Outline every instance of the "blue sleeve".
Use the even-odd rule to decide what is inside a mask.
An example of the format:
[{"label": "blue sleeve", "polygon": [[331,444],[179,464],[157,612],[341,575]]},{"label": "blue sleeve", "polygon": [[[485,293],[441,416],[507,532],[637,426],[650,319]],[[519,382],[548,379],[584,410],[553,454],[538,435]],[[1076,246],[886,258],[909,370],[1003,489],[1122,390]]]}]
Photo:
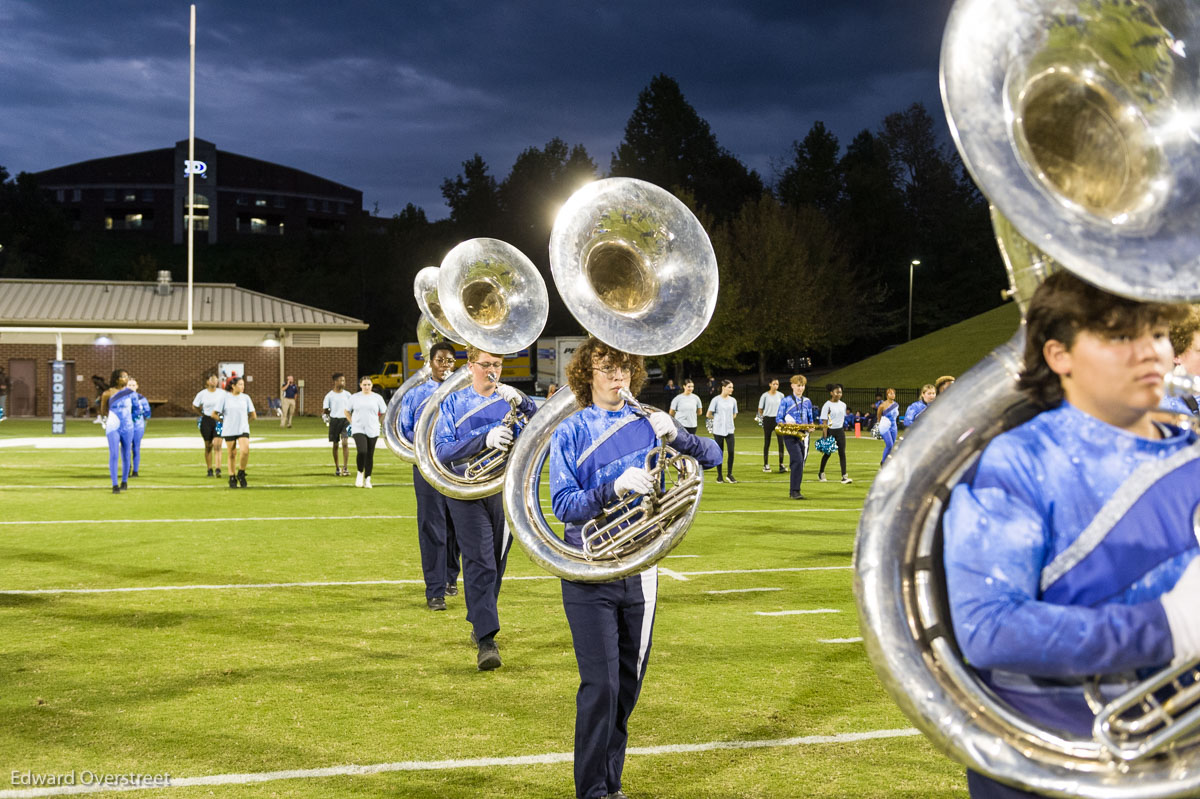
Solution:
[{"label": "blue sleeve", "polygon": [[401,430],[405,438],[409,441],[413,440],[415,432],[416,417],[415,410],[418,404],[414,398],[416,393],[416,388],[408,391],[402,399],[399,413]]},{"label": "blue sleeve", "polygon": [[455,395],[452,394],[441,403],[434,435],[435,457],[444,464],[448,464],[470,457],[484,450],[486,435],[478,435],[459,440],[456,430],[454,417],[456,401]]},{"label": "blue sleeve", "polygon": [[678,426],[675,439],[669,445],[678,451],[696,458],[702,468],[709,469],[714,468],[722,463],[722,456],[720,448],[716,441],[710,438],[697,436]]},{"label": "blue sleeve", "polygon": [[911,426],[915,420],[918,411],[919,411],[918,405],[915,401],[908,406],[903,417],[903,421],[906,427]]},{"label": "blue sleeve", "polygon": [[796,419],[796,412],[793,408],[794,404],[794,397],[789,396],[784,398],[781,402],[777,412],[777,419],[778,423],[787,423],[786,417],[789,413]]},{"label": "blue sleeve", "polygon": [[601,515],[605,507],[614,504],[617,499],[613,480],[592,488],[585,488],[580,484],[575,467],[577,458],[571,426],[565,425],[559,427],[552,436],[549,459],[552,512],[560,521],[570,524],[582,524]]},{"label": "blue sleeve", "polygon": [[149,419],[152,415],[152,408],[147,398],[143,396],[140,400],[142,408],[142,415],[144,419]]},{"label": "blue sleeve", "polygon": [[1047,512],[1034,487],[1027,488],[1016,469],[994,464],[1007,456],[988,447],[973,482],[955,487],[944,519],[946,579],[954,631],[961,651],[975,668],[1009,670],[1042,677],[1064,678],[1125,671],[1168,663],[1173,657],[1173,643],[1160,600],[1131,605],[1105,604],[1094,607],[1040,602],[1040,574],[1050,553]]}]

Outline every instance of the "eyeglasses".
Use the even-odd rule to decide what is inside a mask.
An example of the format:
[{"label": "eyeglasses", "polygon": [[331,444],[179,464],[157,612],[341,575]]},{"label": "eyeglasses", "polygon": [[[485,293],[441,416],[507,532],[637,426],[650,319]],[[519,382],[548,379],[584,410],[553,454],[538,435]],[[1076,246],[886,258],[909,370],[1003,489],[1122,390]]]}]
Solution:
[{"label": "eyeglasses", "polygon": [[603,374],[611,380],[619,374],[627,377],[631,375],[631,369],[627,366],[619,366],[606,369],[602,369],[594,366],[593,371]]},{"label": "eyeglasses", "polygon": [[479,366],[486,371],[501,369],[504,363],[500,361],[491,361],[489,362],[473,362],[474,364]]},{"label": "eyeglasses", "polygon": [[442,365],[452,365],[456,363],[456,358],[452,357],[439,357],[432,359],[432,362]]}]

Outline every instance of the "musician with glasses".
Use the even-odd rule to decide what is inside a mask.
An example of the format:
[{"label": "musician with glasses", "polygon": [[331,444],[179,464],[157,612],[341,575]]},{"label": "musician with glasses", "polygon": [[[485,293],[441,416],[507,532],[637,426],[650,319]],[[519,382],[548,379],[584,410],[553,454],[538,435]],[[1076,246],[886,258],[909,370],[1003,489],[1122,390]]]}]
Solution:
[{"label": "musician with glasses", "polygon": [[[434,436],[435,457],[458,475],[463,475],[470,460],[486,450],[508,451],[520,430],[500,424],[513,406],[528,418],[536,412],[536,406],[527,396],[500,381],[504,357],[469,347],[467,353],[471,384],[445,398],[440,405]],[[512,539],[507,527],[500,493],[479,499],[463,500],[447,497],[446,504],[461,553],[468,622],[472,625],[472,638],[477,646],[477,669],[492,670],[501,666],[501,658],[494,639],[500,628],[497,601]]]},{"label": "musician with glasses", "polygon": [[[954,633],[964,657],[1000,699],[1040,723],[1091,738],[1094,717],[1084,697],[1083,679],[1100,674],[1106,698],[1114,698],[1151,671],[1200,656],[1200,564],[1193,514],[1200,499],[1200,447],[1195,433],[1153,421],[1150,415],[1160,404],[1172,355],[1167,326],[1182,314],[1182,306],[1139,302],[1110,295],[1064,272],[1051,275],[1035,292],[1026,318],[1026,346],[1019,386],[1041,413],[993,439],[962,483],[954,488],[944,520],[944,565]],[[969,771],[968,785],[972,798],[1034,796]]]},{"label": "musician with glasses", "polygon": [[[430,610],[441,611],[446,609],[445,596],[458,594],[457,581],[459,570],[459,550],[446,498],[425,480],[418,467],[413,465],[413,477],[417,508],[418,539],[425,585],[426,603]],[[407,391],[401,401],[399,420],[401,431],[408,441],[414,441],[416,425],[430,397],[454,369],[456,361],[455,346],[445,340],[433,344],[428,354],[430,371],[430,379]]]},{"label": "musician with glasses", "polygon": [[[704,469],[720,465],[722,452],[714,441],[696,436],[678,426],[666,412],[653,412],[647,418],[628,405],[619,393],[623,388],[636,395],[647,377],[642,356],[621,352],[590,336],[577,350],[566,372],[579,409],[559,426],[552,435],[549,457],[552,506],[555,516],[565,524],[565,543],[582,549],[581,528],[628,494],[645,495],[654,491],[655,481],[645,467],[646,455],[664,439],[677,451],[693,456]],[[574,769],[577,798],[624,797],[621,779],[628,736],[627,722],[638,699],[650,649],[657,594],[657,566],[652,566],[639,574],[598,584],[562,580],[563,605],[571,631],[580,679],[576,700]]]}]

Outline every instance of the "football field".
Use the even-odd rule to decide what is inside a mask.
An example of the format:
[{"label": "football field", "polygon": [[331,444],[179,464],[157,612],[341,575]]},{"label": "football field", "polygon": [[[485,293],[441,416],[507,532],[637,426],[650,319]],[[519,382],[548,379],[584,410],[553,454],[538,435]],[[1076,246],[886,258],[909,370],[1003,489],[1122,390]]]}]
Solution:
[{"label": "football field", "polygon": [[[576,669],[558,581],[536,568],[514,543],[499,600],[501,669],[477,672],[462,596],[448,597],[446,613],[425,609],[411,471],[379,442],[373,489],[355,489],[352,478],[336,477],[320,419],[302,418],[289,431],[266,419],[253,425],[247,489],[230,490],[226,481],[205,477],[202,445],[193,420],[150,420],[139,473],[126,493],[112,495],[102,432],[89,422],[71,421],[68,436],[49,437],[49,421],[4,421],[0,438],[0,798],[127,792],[147,799],[209,797],[571,797]],[[696,522],[681,545],[661,564],[655,638],[641,698],[632,717],[624,789],[633,799],[705,797],[964,797],[964,770],[931,748],[882,690],[863,650],[852,591],[852,543],[864,498],[878,467],[882,443],[849,437],[850,485],[841,485],[834,455],[827,483],[816,483],[816,461],[809,459],[802,502],[788,500],[788,474],[762,472],[762,431],[744,414],[738,425],[736,485],[718,484],[710,471]]]}]

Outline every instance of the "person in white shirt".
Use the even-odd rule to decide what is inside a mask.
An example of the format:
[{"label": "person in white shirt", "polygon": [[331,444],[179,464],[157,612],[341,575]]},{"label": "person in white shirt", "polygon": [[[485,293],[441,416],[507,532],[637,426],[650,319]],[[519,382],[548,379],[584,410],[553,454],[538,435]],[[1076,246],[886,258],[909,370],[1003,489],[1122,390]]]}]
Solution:
[{"label": "person in white shirt", "polygon": [[205,442],[205,458],[208,477],[213,477],[215,468],[215,476],[221,477],[221,437],[217,435],[217,425],[214,411],[226,392],[218,386],[218,377],[216,373],[210,373],[206,379],[206,387],[200,390],[193,401],[193,406],[199,413],[198,427]]},{"label": "person in white shirt", "polygon": [[[847,406],[841,399],[843,391],[842,384],[831,384],[827,386],[831,399],[823,404],[820,415],[820,421],[823,427],[823,437],[832,436],[836,442],[842,477],[841,482],[845,484],[853,483],[852,479],[848,476],[845,452],[846,441],[844,427]],[[825,452],[820,463],[818,480],[826,483],[825,468],[831,453]]]},{"label": "person in white shirt", "polygon": [[386,404],[380,395],[373,391],[373,382],[369,376],[363,376],[360,380],[360,391],[351,396],[348,407],[344,413],[350,424],[356,446],[356,456],[357,474],[355,483],[356,487],[372,488],[371,479],[375,447],[382,428],[381,419],[386,412]]},{"label": "person in white shirt", "polygon": [[249,446],[250,421],[256,420],[255,408],[249,396],[244,393],[244,378],[240,376],[231,378],[228,391],[224,393],[215,410],[212,419],[220,418],[222,425],[222,435],[229,448],[229,488],[248,487],[245,470],[248,462]]},{"label": "person in white shirt", "polygon": [[[351,394],[345,390],[345,378],[342,372],[332,374],[333,389],[324,396],[322,407],[325,419],[329,427],[328,439],[332,444],[332,455],[335,467],[335,476],[349,476],[348,464],[349,420],[346,415]],[[341,467],[338,466],[338,445],[340,441],[342,451]]]},{"label": "person in white shirt", "polygon": [[[761,395],[759,400],[756,419],[760,421],[764,431],[763,460],[763,472],[770,472],[769,459],[772,439],[777,420],[777,414],[783,395],[779,390],[779,379],[772,379],[769,384],[769,390]],[[779,473],[786,472],[784,461],[784,442],[782,437],[778,437]]]},{"label": "person in white shirt", "polygon": [[676,396],[672,399],[669,410],[670,415],[676,418],[680,425],[690,433],[696,434],[698,423],[698,415],[703,409],[703,401],[694,394],[694,383],[690,378],[683,382],[683,393]]},{"label": "person in white shirt", "polygon": [[734,421],[738,412],[737,400],[732,397],[733,385],[732,380],[724,379],[721,382],[720,394],[711,399],[706,417],[713,420],[712,434],[719,446],[728,451],[728,459],[724,477],[722,473],[722,465],[717,465],[717,482],[738,483],[732,473],[735,452]]}]

